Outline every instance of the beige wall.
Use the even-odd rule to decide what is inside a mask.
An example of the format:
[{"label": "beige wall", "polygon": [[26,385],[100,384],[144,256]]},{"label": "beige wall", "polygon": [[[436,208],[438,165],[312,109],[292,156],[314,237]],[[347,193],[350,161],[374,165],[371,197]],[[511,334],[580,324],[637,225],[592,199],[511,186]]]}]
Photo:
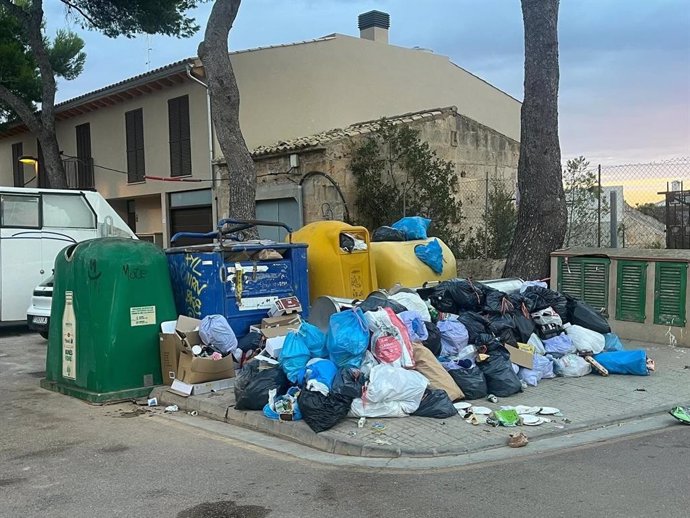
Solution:
[{"label": "beige wall", "polygon": [[451,63],[447,57],[419,50],[408,49],[343,35],[337,37],[317,42],[236,53],[231,56],[241,95],[241,123],[245,139],[250,148],[346,126],[358,122],[445,106],[457,106],[460,113],[519,141],[521,103],[477,77]]}]

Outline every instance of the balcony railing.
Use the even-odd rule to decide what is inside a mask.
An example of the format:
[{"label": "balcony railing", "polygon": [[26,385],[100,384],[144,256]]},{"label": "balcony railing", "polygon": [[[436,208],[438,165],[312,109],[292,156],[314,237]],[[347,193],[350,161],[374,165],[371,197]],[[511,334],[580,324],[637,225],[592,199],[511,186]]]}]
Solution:
[{"label": "balcony railing", "polygon": [[73,189],[86,190],[95,189],[94,170],[94,165],[93,158],[63,158],[63,165],[66,173],[68,188]]}]

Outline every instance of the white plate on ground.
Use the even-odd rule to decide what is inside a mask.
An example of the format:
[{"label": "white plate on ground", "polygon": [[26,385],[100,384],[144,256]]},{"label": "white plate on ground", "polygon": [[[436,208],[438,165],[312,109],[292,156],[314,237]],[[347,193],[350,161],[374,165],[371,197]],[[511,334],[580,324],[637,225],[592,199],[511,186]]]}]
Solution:
[{"label": "white plate on ground", "polygon": [[454,403],[453,407],[454,406],[456,410],[464,410],[469,409],[472,405],[471,403],[467,402],[457,402],[459,403]]},{"label": "white plate on ground", "polygon": [[471,406],[469,410],[473,413],[479,415],[487,415],[491,413],[492,411],[491,409],[487,407],[477,406]]},{"label": "white plate on ground", "polygon": [[554,407],[542,407],[540,411],[538,413],[542,415],[553,415],[561,412],[560,411],[560,410]]},{"label": "white plate on ground", "polygon": [[542,409],[539,407],[533,406],[519,405],[515,407],[515,409],[518,414],[536,414]]},{"label": "white plate on ground", "polygon": [[522,424],[526,426],[537,426],[542,424],[547,421],[542,418],[538,416],[529,414],[524,414],[519,416],[522,420]]}]

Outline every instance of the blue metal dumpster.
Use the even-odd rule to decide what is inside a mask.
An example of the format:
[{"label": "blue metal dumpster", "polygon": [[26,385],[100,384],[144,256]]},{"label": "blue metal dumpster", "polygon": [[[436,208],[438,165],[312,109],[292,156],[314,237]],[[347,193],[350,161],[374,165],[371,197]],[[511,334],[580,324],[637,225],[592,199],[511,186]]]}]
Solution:
[{"label": "blue metal dumpster", "polygon": [[[237,336],[242,337],[248,333],[250,325],[259,324],[277,298],[296,296],[302,305],[304,318],[308,318],[309,304],[307,266],[307,245],[287,243],[245,243],[226,239],[226,235],[233,235],[252,226],[268,225],[285,227],[290,234],[291,229],[285,225],[272,222],[254,221],[220,220],[217,231],[204,234],[182,232],[172,236],[171,243],[185,238],[211,240],[215,243],[171,248],[166,250],[176,307],[179,314],[201,319],[208,315],[219,314],[224,315]],[[265,258],[270,250],[280,253],[281,258]],[[224,230],[227,225],[235,226]]]}]

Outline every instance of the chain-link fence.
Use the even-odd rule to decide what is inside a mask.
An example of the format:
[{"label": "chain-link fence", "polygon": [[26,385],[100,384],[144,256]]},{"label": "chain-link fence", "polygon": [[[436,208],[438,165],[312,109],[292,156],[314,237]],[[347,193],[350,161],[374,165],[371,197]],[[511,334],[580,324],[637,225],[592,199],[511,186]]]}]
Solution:
[{"label": "chain-link fence", "polygon": [[[594,166],[582,158],[567,161],[563,172],[564,188],[568,213],[567,227],[564,246],[599,247],[673,248],[690,248],[690,158],[680,158],[662,162]],[[515,176],[488,175],[481,179],[461,179],[459,186],[463,209],[463,219],[460,229],[464,245],[460,255],[464,258],[502,259],[506,257],[513,235],[516,219],[515,194]]]}]

